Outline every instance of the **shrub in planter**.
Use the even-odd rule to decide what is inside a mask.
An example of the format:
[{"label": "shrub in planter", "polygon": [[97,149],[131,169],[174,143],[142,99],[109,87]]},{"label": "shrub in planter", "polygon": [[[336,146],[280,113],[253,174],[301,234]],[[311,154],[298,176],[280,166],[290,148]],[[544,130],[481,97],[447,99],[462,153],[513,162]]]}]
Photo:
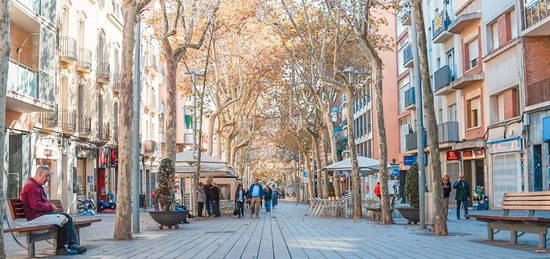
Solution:
[{"label": "shrub in planter", "polygon": [[158,198],[160,205],[162,211],[168,211],[173,210],[173,206],[175,202],[174,186],[175,180],[175,173],[174,164],[172,160],[168,158],[161,160],[160,167],[158,178],[159,186],[155,194]]},{"label": "shrub in planter", "polygon": [[419,189],[418,176],[419,178],[418,171],[418,165],[415,163],[407,172],[405,188],[405,196],[409,204],[414,208],[419,208]]}]

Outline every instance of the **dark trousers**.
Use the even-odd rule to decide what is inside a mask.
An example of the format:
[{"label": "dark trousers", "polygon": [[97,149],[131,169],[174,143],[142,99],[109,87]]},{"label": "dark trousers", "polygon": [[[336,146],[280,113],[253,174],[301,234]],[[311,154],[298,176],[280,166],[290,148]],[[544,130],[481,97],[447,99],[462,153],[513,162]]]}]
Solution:
[{"label": "dark trousers", "polygon": [[62,227],[58,227],[58,239],[57,237],[58,242],[57,244],[58,248],[68,245],[79,244],[79,241],[77,237],[76,232],[74,228],[73,221],[71,216],[65,213],[53,212],[49,212],[45,214],[59,214],[64,215],[67,219],[67,223],[65,223]]},{"label": "dark trousers", "polygon": [[464,213],[467,214],[468,214],[468,200],[457,200],[456,211],[457,215],[457,219],[460,219],[460,212],[461,202],[464,207]]},{"label": "dark trousers", "polygon": [[204,208],[204,202],[198,202],[198,217],[202,217]]},{"label": "dark trousers", "polygon": [[238,214],[239,217],[243,217],[244,215],[244,201],[242,202],[237,202],[237,206]]},{"label": "dark trousers", "polygon": [[212,201],[206,201],[206,208],[207,214],[208,216],[212,216]]},{"label": "dark trousers", "polygon": [[218,217],[220,216],[220,212],[219,201],[211,201],[212,213],[213,211],[214,216]]}]

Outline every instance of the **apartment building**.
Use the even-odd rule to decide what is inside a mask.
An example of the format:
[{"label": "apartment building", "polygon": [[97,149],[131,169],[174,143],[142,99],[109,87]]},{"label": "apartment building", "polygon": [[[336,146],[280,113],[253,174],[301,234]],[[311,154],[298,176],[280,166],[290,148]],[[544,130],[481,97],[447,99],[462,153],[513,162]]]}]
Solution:
[{"label": "apartment building", "polygon": [[524,92],[521,97],[524,103],[523,118],[523,125],[525,152],[523,173],[528,175],[526,190],[532,191],[545,190],[550,190],[550,82],[550,0],[518,0],[516,4],[516,13],[521,14],[518,18],[521,22],[520,31],[521,39],[520,44],[521,48],[520,55],[522,59],[522,81]]},{"label": "apartment building", "polygon": [[154,191],[157,187],[157,175],[159,168],[160,160],[166,157],[167,150],[166,141],[164,117],[165,107],[165,100],[161,97],[161,92],[164,88],[164,67],[160,60],[160,44],[158,40],[154,38],[154,33],[153,28],[144,26],[142,29],[142,35],[141,46],[142,52],[141,63],[142,67],[141,82],[142,89],[141,96],[140,121],[142,165],[142,169],[141,173],[142,179],[141,184],[142,184],[140,193],[146,194],[145,199],[148,206],[152,204],[150,193]]},{"label": "apartment building", "polygon": [[[57,0],[32,1],[13,0],[10,9],[10,35],[12,47],[9,56],[8,81],[6,97],[6,132],[4,166],[6,198],[17,198],[23,183],[33,173],[31,169],[38,164],[52,162],[52,167],[57,173],[61,168],[54,162],[60,159],[61,152],[57,139],[50,137],[42,132],[42,127],[36,114],[55,110],[56,97],[55,93],[57,77],[57,65],[58,53],[56,48],[57,14]],[[48,186],[47,193],[51,192],[53,186]],[[41,143],[48,143],[51,148]]]},{"label": "apartment building", "polygon": [[[454,179],[463,174],[473,188],[482,186],[490,197],[490,207],[501,207],[503,193],[532,190],[548,190],[548,175],[542,172],[548,168],[548,142],[550,133],[548,67],[548,55],[550,47],[546,23],[550,21],[548,17],[549,12],[543,8],[549,1],[517,1],[438,0],[423,2],[427,36],[429,65],[435,101],[443,173]],[[403,161],[401,169],[405,170],[416,161],[416,142],[414,92],[410,84],[414,65],[408,43],[410,28],[410,11],[406,9],[397,15],[396,45],[398,65],[400,145]]]}]

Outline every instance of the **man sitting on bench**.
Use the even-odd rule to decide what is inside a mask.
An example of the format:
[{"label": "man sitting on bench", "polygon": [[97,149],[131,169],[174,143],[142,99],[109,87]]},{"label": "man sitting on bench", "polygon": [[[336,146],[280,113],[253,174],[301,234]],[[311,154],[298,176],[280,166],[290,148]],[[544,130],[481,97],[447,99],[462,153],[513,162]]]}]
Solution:
[{"label": "man sitting on bench", "polygon": [[84,247],[79,246],[78,238],[74,229],[72,217],[65,213],[55,212],[57,209],[47,198],[42,186],[50,180],[51,173],[49,168],[45,166],[39,166],[34,177],[30,177],[24,185],[20,194],[20,199],[23,205],[23,209],[25,213],[27,222],[47,214],[62,214],[67,218],[66,222],[58,231],[58,242],[56,252],[57,255],[71,255],[82,254],[88,250]]}]

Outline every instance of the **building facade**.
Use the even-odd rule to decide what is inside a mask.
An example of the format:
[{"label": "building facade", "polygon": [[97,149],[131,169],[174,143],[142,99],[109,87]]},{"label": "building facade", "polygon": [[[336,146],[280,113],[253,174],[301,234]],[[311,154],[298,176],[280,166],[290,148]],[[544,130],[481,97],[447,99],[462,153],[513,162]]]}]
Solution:
[{"label": "building facade", "polygon": [[[430,74],[434,95],[443,175],[448,174],[453,181],[463,174],[470,183],[472,188],[481,187],[489,197],[491,207],[500,207],[505,192],[514,192],[548,190],[549,155],[548,144],[550,129],[548,94],[550,90],[547,53],[550,52],[548,30],[544,25],[549,22],[548,12],[539,12],[547,1],[491,1],[440,0],[423,2]],[[408,41],[410,30],[410,9],[405,8],[397,16],[396,44],[398,63],[400,146],[402,158],[401,170],[406,170],[416,160],[415,97],[412,82],[415,67]]]}]

